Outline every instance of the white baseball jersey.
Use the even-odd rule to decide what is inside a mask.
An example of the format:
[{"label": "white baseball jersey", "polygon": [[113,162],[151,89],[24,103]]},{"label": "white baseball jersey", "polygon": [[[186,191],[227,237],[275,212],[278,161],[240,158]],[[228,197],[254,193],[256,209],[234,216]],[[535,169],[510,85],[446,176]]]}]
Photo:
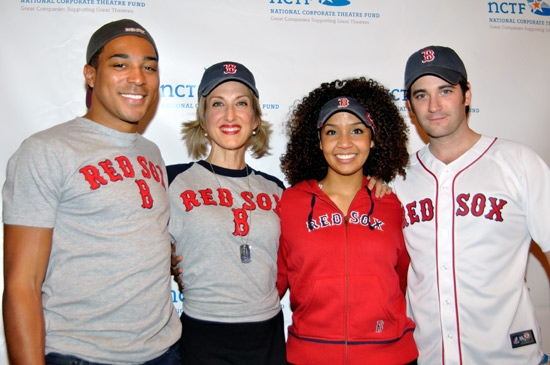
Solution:
[{"label": "white baseball jersey", "polygon": [[550,171],[545,162],[533,151],[527,147],[510,141],[483,136],[472,148],[452,163],[445,164],[434,157],[426,146],[412,156],[406,179],[395,180],[394,188],[404,207],[404,233],[411,260],[408,278],[408,295],[411,314],[417,325],[415,336],[419,350],[419,364],[468,364],[497,364],[502,365],[539,364],[543,355],[540,345],[540,331],[524,278],[531,239],[537,242],[545,252],[550,250]]}]

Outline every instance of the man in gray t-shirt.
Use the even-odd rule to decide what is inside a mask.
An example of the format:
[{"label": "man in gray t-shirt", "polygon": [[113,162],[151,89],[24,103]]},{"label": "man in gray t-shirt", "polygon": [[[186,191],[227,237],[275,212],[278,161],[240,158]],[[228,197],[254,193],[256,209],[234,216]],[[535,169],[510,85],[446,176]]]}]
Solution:
[{"label": "man in gray t-shirt", "polygon": [[84,73],[89,93],[87,114],[35,134],[26,139],[8,162],[6,181],[3,188],[4,260],[5,271],[4,320],[9,360],[13,364],[69,363],[74,360],[84,360],[92,363],[141,364],[179,364],[177,347],[181,326],[170,296],[170,239],[167,229],[169,210],[165,165],[157,146],[137,133],[138,124],[154,105],[159,87],[158,53],[153,39],[142,26],[132,20],[124,19],[104,25],[93,34],[89,42]]}]

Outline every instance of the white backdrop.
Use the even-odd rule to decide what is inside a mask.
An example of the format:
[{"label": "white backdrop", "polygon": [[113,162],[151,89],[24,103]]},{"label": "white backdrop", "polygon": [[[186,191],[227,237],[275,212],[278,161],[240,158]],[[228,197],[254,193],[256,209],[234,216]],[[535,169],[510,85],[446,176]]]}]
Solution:
[{"label": "white backdrop", "polygon": [[[0,6],[0,29],[4,44],[1,48],[0,91],[3,131],[0,135],[0,181],[4,181],[6,162],[24,138],[32,133],[85,113],[85,85],[82,73],[88,39],[94,30],[106,22],[127,17],[138,21],[152,33],[159,49],[161,76],[161,98],[153,119],[143,130],[144,135],[159,144],[167,165],[190,160],[179,137],[181,122],[193,118],[198,84],[204,68],[219,61],[232,60],[244,63],[255,74],[264,114],[274,127],[271,155],[260,160],[248,159],[250,165],[284,179],[279,167],[279,158],[285,148],[284,121],[293,103],[324,81],[362,75],[377,79],[392,91],[404,117],[410,122],[404,101],[403,72],[408,55],[424,46],[434,44],[451,46],[460,54],[467,67],[473,95],[471,125],[479,132],[530,144],[549,164],[550,160],[550,102],[550,79],[547,67],[550,56],[550,4],[538,0],[520,0],[516,2],[465,0],[444,1],[430,0],[257,0],[253,1],[241,0],[4,0]],[[527,279],[541,324],[545,351],[550,353],[550,267],[536,247],[528,265]],[[418,149],[424,142],[416,127],[410,123],[410,151]],[[4,338],[0,336],[0,363],[6,363]],[[180,309],[181,301],[174,290],[174,305]]]}]

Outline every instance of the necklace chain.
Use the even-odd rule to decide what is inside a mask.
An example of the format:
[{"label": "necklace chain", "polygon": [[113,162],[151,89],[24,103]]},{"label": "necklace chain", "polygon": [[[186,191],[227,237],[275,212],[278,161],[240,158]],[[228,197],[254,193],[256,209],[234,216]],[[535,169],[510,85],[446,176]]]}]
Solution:
[{"label": "necklace chain", "polygon": [[[243,236],[239,234],[240,239],[242,243],[239,248],[240,250],[240,256],[241,262],[245,263],[249,263],[252,259],[251,252],[251,247],[248,243],[249,235],[246,236],[246,242],[243,237]],[[217,175],[211,162],[207,161],[209,163],[211,170],[220,189],[223,189]],[[248,187],[249,192],[251,193],[250,175],[249,172],[248,165],[245,164]],[[246,221],[250,233],[251,226],[252,222],[252,210],[249,215],[247,212]]]}]

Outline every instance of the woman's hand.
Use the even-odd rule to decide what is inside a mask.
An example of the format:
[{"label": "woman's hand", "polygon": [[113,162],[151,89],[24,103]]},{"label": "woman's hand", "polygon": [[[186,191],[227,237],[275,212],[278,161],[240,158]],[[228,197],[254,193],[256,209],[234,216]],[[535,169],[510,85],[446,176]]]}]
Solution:
[{"label": "woman's hand", "polygon": [[376,188],[375,195],[378,199],[388,194],[392,194],[392,188],[383,181],[374,177],[368,177],[369,179],[368,188],[373,191],[373,188]]}]

